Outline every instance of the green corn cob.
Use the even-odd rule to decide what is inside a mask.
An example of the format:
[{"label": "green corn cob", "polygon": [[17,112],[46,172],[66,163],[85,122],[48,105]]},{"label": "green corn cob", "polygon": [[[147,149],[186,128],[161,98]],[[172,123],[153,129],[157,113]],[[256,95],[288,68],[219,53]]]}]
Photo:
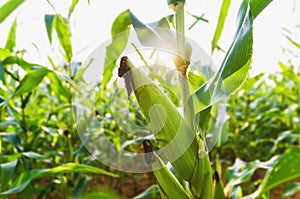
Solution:
[{"label": "green corn cob", "polygon": [[[119,76],[125,78],[126,87],[129,94],[133,90],[140,107],[149,125],[153,132],[159,148],[163,148],[164,153],[168,160],[176,160],[170,163],[176,171],[184,180],[190,181],[192,177],[196,160],[197,152],[197,142],[195,138],[195,134],[193,132],[188,126],[183,118],[169,99],[158,86],[139,69],[134,67],[127,57],[122,57],[119,70]],[[177,159],[173,157],[179,157]]]}]

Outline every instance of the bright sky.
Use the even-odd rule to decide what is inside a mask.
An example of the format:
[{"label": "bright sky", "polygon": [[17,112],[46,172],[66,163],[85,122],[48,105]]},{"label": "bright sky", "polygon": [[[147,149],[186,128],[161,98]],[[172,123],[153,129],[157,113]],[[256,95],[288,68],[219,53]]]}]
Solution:
[{"label": "bright sky", "polygon": [[[124,1],[114,0],[106,1],[94,0],[90,0],[91,4],[89,6],[86,0],[80,0],[71,19],[73,51],[75,56],[75,61],[84,61],[87,56],[100,44],[110,38],[110,31],[111,25],[115,17],[121,12],[129,7],[142,22],[152,22],[172,13],[167,5],[166,0],[128,0]],[[300,2],[295,0],[275,0],[270,5],[256,20],[254,24],[254,47],[253,62],[251,74],[256,74],[260,72],[270,72],[278,70],[277,62],[284,59],[281,47],[287,46],[288,41],[284,38],[282,27],[290,29],[294,29],[296,25],[300,23]],[[17,18],[18,27],[17,32],[17,43],[18,49],[27,49],[26,58],[35,62],[42,63],[46,61],[46,55],[53,55],[53,51],[57,48],[57,41],[51,47],[48,40],[44,23],[44,14],[53,14],[54,10],[49,5],[46,0],[27,0],[16,12],[7,19],[4,23],[0,24],[0,47],[4,46],[9,28],[16,16]],[[187,0],[186,10],[191,13],[198,15],[205,13],[205,17],[209,20],[208,24],[200,22],[191,30],[186,32],[187,36],[198,43],[208,52],[210,52],[210,45],[218,18],[218,14],[222,1],[220,0]],[[219,44],[226,50],[227,50],[231,42],[235,28],[235,19],[239,5],[242,0],[232,0],[227,22]],[[71,0],[50,0],[58,12],[65,16],[67,16],[69,6],[71,5]],[[223,53],[215,53],[213,60],[218,67],[224,55]],[[186,15],[186,26],[188,27],[194,22],[194,18]],[[0,0],[1,6],[7,0]],[[38,51],[34,44],[40,49]],[[59,53],[57,59],[59,60]]]}]

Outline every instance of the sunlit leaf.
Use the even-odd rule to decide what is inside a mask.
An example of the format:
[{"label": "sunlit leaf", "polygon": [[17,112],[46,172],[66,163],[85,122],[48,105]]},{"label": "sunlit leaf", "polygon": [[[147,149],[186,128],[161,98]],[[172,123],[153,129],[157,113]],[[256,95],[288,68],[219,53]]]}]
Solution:
[{"label": "sunlit leaf", "polygon": [[22,79],[19,85],[16,89],[13,95],[15,97],[19,96],[30,91],[31,91],[37,87],[41,82],[47,73],[49,73],[49,70],[45,68],[41,68],[41,69],[30,72]]},{"label": "sunlit leaf", "polygon": [[213,78],[209,80],[206,84],[202,85],[197,91],[192,94],[189,100],[189,103],[194,105],[194,109],[196,113],[202,110],[211,105],[221,101],[225,99],[239,88],[244,82],[247,76],[249,71],[252,58],[253,34],[252,28],[253,20],[271,1],[269,0],[252,0],[249,5],[248,0],[244,0],[241,5],[238,13],[237,22],[237,29],[234,40],[229,49],[218,71]]},{"label": "sunlit leaf", "polygon": [[52,35],[53,29],[55,29],[60,44],[64,50],[66,58],[67,61],[70,62],[72,58],[73,54],[72,49],[71,39],[71,35],[68,24],[67,20],[62,17],[61,15],[57,14],[55,15],[45,15],[44,17],[47,33],[50,43],[52,43]]},{"label": "sunlit leaf", "polygon": [[60,15],[56,15],[55,18],[55,28],[60,44],[63,48],[66,54],[67,61],[70,62],[72,58],[73,55],[71,42],[70,37],[71,39],[71,35],[67,21]]},{"label": "sunlit leaf", "polygon": [[[168,43],[175,50],[175,42],[176,40],[175,35],[165,34],[159,34],[154,28],[170,29],[169,24],[167,17],[165,17],[155,22],[150,23],[146,24],[140,21],[130,10],[126,10],[117,16],[113,23],[111,33],[112,37],[113,36],[111,44],[106,47],[106,55],[104,65],[104,70],[102,82],[102,86],[104,89],[112,76],[112,72],[116,65],[116,61],[124,50],[126,46],[129,35],[130,25],[131,25],[136,29],[136,33],[142,45],[154,47],[158,45],[165,45],[167,41]],[[171,47],[167,47],[170,49]]]},{"label": "sunlit leaf", "polygon": [[16,31],[17,23],[15,19],[9,31],[8,37],[6,43],[5,48],[9,50],[11,52],[13,52],[13,50],[16,45]]},{"label": "sunlit leaf", "polygon": [[4,48],[5,49],[1,48],[0,49],[0,60],[2,60],[2,61],[6,59],[8,56],[9,58],[10,52],[9,50]]},{"label": "sunlit leaf", "polygon": [[8,0],[5,4],[0,7],[0,23],[1,23],[16,9],[23,3],[26,1],[24,0]]},{"label": "sunlit leaf", "polygon": [[212,53],[216,47],[217,47],[219,39],[222,33],[226,17],[230,6],[231,0],[223,0],[223,1],[219,15],[217,26],[216,28],[212,42]]},{"label": "sunlit leaf", "polygon": [[15,56],[9,56],[1,62],[3,63],[1,64],[6,65],[13,65],[15,64],[19,66],[26,71],[33,70],[31,69],[35,66],[38,66],[39,64],[30,63],[26,61],[22,58]]},{"label": "sunlit leaf", "polygon": [[80,164],[73,163],[69,163],[58,167],[47,169],[33,170],[22,173],[14,182],[10,189],[6,191],[1,193],[2,194],[10,194],[17,193],[25,189],[31,182],[32,181],[39,178],[44,178],[53,176],[59,174],[72,172],[73,173],[91,173],[107,175],[115,177],[117,177],[117,175],[101,169],[92,166]]},{"label": "sunlit leaf", "polygon": [[[131,23],[130,18],[130,12],[129,10],[125,10],[125,11],[119,14],[114,21],[112,25],[111,31],[112,39],[111,43],[106,47],[106,55],[104,63],[104,69],[102,83],[102,88],[104,89],[111,78],[112,77],[112,73],[116,65],[116,62],[119,57],[124,50],[126,46],[129,35],[129,31]],[[121,33],[123,34],[118,34]]]},{"label": "sunlit leaf", "polygon": [[68,99],[68,101],[70,101],[72,97],[71,93],[70,92],[62,83],[63,79],[61,78],[59,78],[59,76],[53,72],[49,72],[47,75],[51,83],[51,87],[57,96],[59,98],[64,97]]},{"label": "sunlit leaf", "polygon": [[69,9],[68,19],[69,17],[70,19],[70,17],[72,14],[76,6],[79,1],[80,0],[72,0],[72,3]]},{"label": "sunlit leaf", "polygon": [[[176,36],[171,34],[166,35],[161,32],[156,28],[169,29],[170,29],[168,19],[165,17],[155,22],[146,24],[142,22],[131,12],[130,11],[130,16],[131,22],[133,26],[136,31],[139,40],[143,46],[158,47],[163,47],[170,49],[170,47],[165,46],[167,42],[170,46],[174,46],[173,47],[172,49],[176,49]],[[170,32],[167,33],[171,33],[171,30]]]},{"label": "sunlit leaf", "polygon": [[253,16],[253,18],[255,18],[260,14],[262,10],[263,10],[274,0],[250,0],[251,11]]},{"label": "sunlit leaf", "polygon": [[203,84],[206,82],[206,78],[201,74],[202,75],[198,75],[190,71],[188,74],[188,80],[190,87],[192,91],[192,92],[196,90]]},{"label": "sunlit leaf", "polygon": [[248,4],[242,5],[239,12],[247,12],[246,14],[243,19],[237,19],[243,22],[239,29],[238,29],[236,37],[233,42],[228,52],[225,57],[223,62],[219,70],[212,79],[211,79],[192,94],[189,100],[189,104],[194,104],[194,109],[196,113],[220,101],[225,99],[242,85],[246,78],[247,77],[251,62],[252,54],[253,37],[252,28],[253,18],[250,11]]}]

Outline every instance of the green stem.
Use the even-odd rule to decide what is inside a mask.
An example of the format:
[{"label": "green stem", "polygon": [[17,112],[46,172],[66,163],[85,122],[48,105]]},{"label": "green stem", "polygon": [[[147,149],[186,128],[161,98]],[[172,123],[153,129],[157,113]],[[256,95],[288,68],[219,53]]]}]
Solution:
[{"label": "green stem", "polygon": [[[185,29],[184,24],[184,3],[178,3],[176,6],[176,28],[178,53],[179,59],[184,59],[184,62],[179,61],[178,63],[175,63],[178,71],[182,73],[179,76],[179,80],[181,89],[184,117],[186,121],[192,130],[196,132],[195,126],[193,106],[189,106],[188,99],[190,95],[190,91],[187,77],[186,73],[189,62],[189,57],[186,57]],[[192,189],[194,195],[199,198],[212,199],[212,181],[210,161],[207,153],[206,156],[201,158],[199,156],[197,160],[199,164],[196,168],[195,180],[191,180],[191,187],[197,189]],[[183,68],[180,64],[184,63]],[[198,187],[202,190],[197,190]],[[203,152],[202,150],[199,152]]]},{"label": "green stem", "polygon": [[[184,117],[191,129],[194,130],[194,122],[193,117],[194,113],[192,107],[190,107],[188,103],[188,99],[190,94],[190,91],[186,74],[186,70],[188,66],[186,60],[185,63],[185,69],[184,70],[180,70],[181,74],[179,75],[179,79],[181,90],[183,107]],[[176,11],[175,15],[176,19],[176,27],[177,41],[178,55],[180,59],[186,59],[186,49],[185,34],[184,13],[184,3],[179,3],[176,7]],[[177,66],[177,69],[183,67],[181,66]]]}]

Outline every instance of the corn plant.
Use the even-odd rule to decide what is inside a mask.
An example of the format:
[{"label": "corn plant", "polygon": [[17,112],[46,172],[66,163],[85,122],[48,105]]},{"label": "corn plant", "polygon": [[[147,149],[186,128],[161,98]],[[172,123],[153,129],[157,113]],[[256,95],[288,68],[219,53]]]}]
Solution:
[{"label": "corn plant", "polygon": [[[219,179],[218,171],[215,172],[215,180],[213,184],[212,171],[205,136],[211,129],[211,120],[215,119],[215,114],[219,103],[233,93],[244,83],[251,63],[253,39],[253,22],[260,13],[271,1],[267,0],[263,1],[253,1],[244,0],[239,9],[237,19],[237,26],[233,41],[218,71],[210,78],[205,77],[204,70],[199,76],[190,69],[190,57],[193,50],[185,38],[184,8],[185,0],[169,0],[168,5],[174,12],[173,16],[169,16],[150,24],[145,24],[138,20],[130,10],[126,10],[117,17],[112,26],[112,36],[128,30],[132,24],[137,33],[139,40],[144,46],[158,48],[163,47],[158,41],[164,41],[176,49],[176,54],[172,59],[178,73],[182,108],[182,114],[179,113],[169,96],[137,67],[133,63],[126,55],[122,57],[119,66],[119,77],[124,77],[128,96],[133,92],[141,110],[152,130],[157,128],[157,124],[151,122],[155,117],[155,121],[164,121],[160,130],[154,133],[154,141],[144,140],[144,148],[146,153],[145,160],[152,168],[157,180],[160,193],[162,198],[200,198],[204,199],[219,198],[225,198],[222,183]],[[120,43],[113,39],[112,43],[107,47],[105,65],[102,82],[103,91],[112,76],[112,72],[117,63],[118,59],[125,49],[126,42]],[[218,43],[223,27],[230,1],[224,0],[213,41],[212,50],[219,49]],[[169,23],[175,26],[175,36],[171,33],[167,37],[155,28],[161,28],[170,29]],[[159,152],[151,152],[156,148],[163,149],[163,154],[170,163],[175,172],[171,173],[166,161],[162,160]],[[177,150],[183,153],[173,161],[174,154]],[[157,105],[165,109],[165,116],[157,106]],[[193,141],[188,142],[191,136]],[[169,143],[171,147],[165,148]]]}]

